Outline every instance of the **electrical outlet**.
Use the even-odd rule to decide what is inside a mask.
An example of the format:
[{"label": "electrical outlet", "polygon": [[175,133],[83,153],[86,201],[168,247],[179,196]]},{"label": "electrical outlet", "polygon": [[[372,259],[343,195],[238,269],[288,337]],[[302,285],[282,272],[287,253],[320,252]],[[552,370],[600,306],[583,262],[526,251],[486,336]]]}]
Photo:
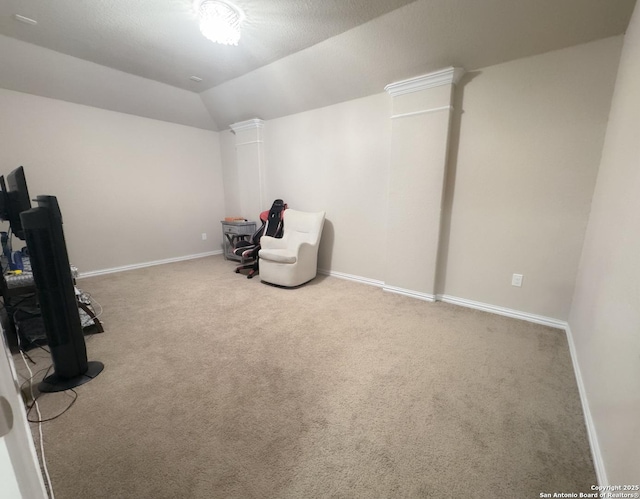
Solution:
[{"label": "electrical outlet", "polygon": [[202,233],[202,240],[207,240],[207,235],[206,233]]},{"label": "electrical outlet", "polygon": [[519,274],[513,274],[512,279],[512,286],[521,287],[523,282],[523,275]]}]

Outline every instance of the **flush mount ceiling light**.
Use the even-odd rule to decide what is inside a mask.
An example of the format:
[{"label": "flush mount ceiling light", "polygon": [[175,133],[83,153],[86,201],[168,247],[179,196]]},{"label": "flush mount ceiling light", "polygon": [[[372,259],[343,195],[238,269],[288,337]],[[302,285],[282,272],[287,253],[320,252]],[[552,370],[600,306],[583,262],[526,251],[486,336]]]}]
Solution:
[{"label": "flush mount ceiling light", "polygon": [[205,37],[214,42],[227,45],[237,45],[240,38],[240,25],[244,19],[244,15],[240,9],[227,1],[219,0],[195,0],[193,5],[200,21],[200,30]]}]

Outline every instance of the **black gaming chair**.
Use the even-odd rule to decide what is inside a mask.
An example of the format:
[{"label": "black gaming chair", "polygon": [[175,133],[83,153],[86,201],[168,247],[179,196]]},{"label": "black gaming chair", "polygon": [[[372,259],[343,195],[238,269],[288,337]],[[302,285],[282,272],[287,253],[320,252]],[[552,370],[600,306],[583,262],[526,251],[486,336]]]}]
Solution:
[{"label": "black gaming chair", "polygon": [[243,240],[238,241],[233,251],[235,255],[241,257],[241,264],[234,271],[239,274],[241,270],[249,270],[247,278],[251,278],[259,272],[259,264],[258,253],[260,249],[260,240],[263,235],[279,238],[283,235],[283,213],[287,206],[281,199],[276,199],[273,203],[271,209],[260,214],[261,226],[253,235],[249,241]]}]

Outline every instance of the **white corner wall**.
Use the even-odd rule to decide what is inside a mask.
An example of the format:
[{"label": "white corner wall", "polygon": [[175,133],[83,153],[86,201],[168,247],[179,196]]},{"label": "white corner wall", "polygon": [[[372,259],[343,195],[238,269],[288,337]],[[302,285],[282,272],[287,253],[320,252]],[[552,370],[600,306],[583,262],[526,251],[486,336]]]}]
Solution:
[{"label": "white corner wall", "polygon": [[[99,271],[219,251],[222,243],[220,221],[224,216],[224,193],[218,133],[200,129],[7,90],[0,89],[0,135],[2,142],[0,153],[0,173],[5,175],[20,165],[24,166],[31,198],[41,194],[56,194],[63,214],[65,234],[70,260],[83,273]],[[17,239],[13,249],[19,249],[21,243]],[[209,235],[205,242],[201,236],[204,231]]]},{"label": "white corner wall", "polygon": [[[604,137],[623,37],[614,37],[469,72],[458,85],[448,185],[445,195],[444,225],[439,293],[562,321],[567,320]],[[511,286],[513,273],[525,275],[522,287]]]},{"label": "white corner wall", "polygon": [[625,38],[596,187],[569,320],[577,360],[581,371],[585,397],[588,402],[592,423],[592,440],[596,438],[599,454],[596,464],[602,484],[638,484],[640,477],[640,205],[640,142],[638,134],[640,129],[640,9],[636,8]]}]

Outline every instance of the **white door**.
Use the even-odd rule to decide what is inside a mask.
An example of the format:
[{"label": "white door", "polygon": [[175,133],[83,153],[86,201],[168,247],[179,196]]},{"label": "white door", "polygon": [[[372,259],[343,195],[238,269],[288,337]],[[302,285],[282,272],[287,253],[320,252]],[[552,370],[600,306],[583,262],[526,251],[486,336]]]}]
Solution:
[{"label": "white door", "polygon": [[0,487],[2,499],[46,499],[47,495],[38,460],[33,440],[23,403],[19,393],[19,385],[13,361],[5,341],[4,332],[0,330],[0,480]]}]

